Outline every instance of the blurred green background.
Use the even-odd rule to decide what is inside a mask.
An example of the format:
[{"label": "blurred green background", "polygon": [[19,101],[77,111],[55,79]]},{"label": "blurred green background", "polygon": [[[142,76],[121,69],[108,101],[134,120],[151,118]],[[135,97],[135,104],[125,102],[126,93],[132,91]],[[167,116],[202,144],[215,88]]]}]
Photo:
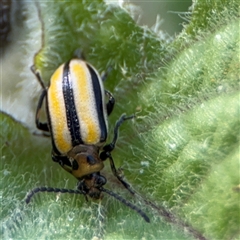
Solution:
[{"label": "blurred green background", "polygon": [[183,28],[182,25],[187,23],[185,14],[189,13],[189,9],[193,2],[190,0],[162,1],[158,0],[156,1],[128,1],[131,3],[139,7],[141,12],[141,16],[139,18],[138,23],[141,25],[146,25],[150,27],[155,26],[157,15],[161,22],[160,28],[171,36],[180,33]]}]

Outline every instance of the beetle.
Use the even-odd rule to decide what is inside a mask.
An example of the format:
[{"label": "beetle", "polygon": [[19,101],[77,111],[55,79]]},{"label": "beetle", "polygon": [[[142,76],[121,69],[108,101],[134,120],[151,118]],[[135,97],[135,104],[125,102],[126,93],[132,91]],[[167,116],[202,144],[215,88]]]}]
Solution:
[{"label": "beetle", "polygon": [[[78,181],[77,190],[53,188],[51,187],[38,187],[29,192],[26,198],[26,202],[29,203],[34,194],[38,192],[54,192],[83,194],[87,200],[87,196],[99,200],[103,192],[107,193],[135,211],[143,217],[146,222],[150,222],[148,216],[139,208],[115,193],[103,187],[107,183],[107,179],[99,173],[104,167],[103,161],[109,159],[112,172],[123,185],[127,189],[133,194],[136,193],[117,171],[111,153],[115,147],[118,136],[118,131],[121,124],[125,121],[134,117],[123,114],[115,124],[113,140],[108,144],[106,144],[108,133],[108,117],[113,110],[115,102],[113,95],[108,91],[104,89],[103,82],[106,78],[107,74],[101,77],[95,68],[90,64],[84,60],[79,58],[74,58],[60,65],[51,77],[48,88],[46,87],[39,72],[33,67],[31,68],[42,88],[42,92],[37,107],[35,119],[36,127],[44,132],[50,133],[52,144],[52,160],[60,164],[60,166],[75,177]],[[40,113],[44,100],[46,108],[47,122],[40,122]],[[105,97],[109,98],[106,103]]]}]

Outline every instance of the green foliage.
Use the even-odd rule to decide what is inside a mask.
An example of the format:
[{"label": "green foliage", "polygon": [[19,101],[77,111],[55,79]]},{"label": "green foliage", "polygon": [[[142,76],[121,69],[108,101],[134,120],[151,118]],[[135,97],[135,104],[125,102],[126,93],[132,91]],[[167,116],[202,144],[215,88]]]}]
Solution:
[{"label": "green foliage", "polygon": [[[107,239],[191,239],[205,237],[211,239],[238,239],[240,221],[239,191],[234,190],[240,184],[239,167],[240,98],[239,89],[239,32],[238,5],[236,1],[195,1],[190,21],[181,34],[171,43],[159,39],[156,34],[148,29],[137,26],[126,11],[116,6],[106,5],[101,1],[55,1],[39,3],[39,13],[43,28],[43,47],[35,57],[35,65],[40,71],[46,83],[57,66],[71,58],[76,49],[81,49],[89,62],[102,72],[110,66],[113,68],[106,83],[106,88],[112,91],[116,99],[116,106],[110,120],[110,133],[113,128],[114,121],[124,112],[131,114],[136,112],[137,118],[133,121],[126,122],[120,129],[121,134],[117,147],[113,154],[117,166],[123,168],[125,177],[140,194],[159,207],[151,208],[144,200],[130,196],[117,182],[112,176],[107,162],[103,173],[108,179],[108,188],[140,206],[151,217],[151,223],[147,224],[133,211],[105,194],[103,200],[86,202],[82,196],[45,194],[38,194],[33,198],[33,202],[27,206],[22,201],[29,189],[44,185],[63,188],[74,188],[76,180],[51,160],[51,143],[49,139],[33,135],[7,115],[1,114],[1,155],[2,238],[7,239],[35,239],[39,237],[49,239],[91,239],[95,237]],[[165,218],[159,208],[173,212],[174,219]],[[184,229],[182,222],[185,221],[191,226]],[[189,233],[194,229],[199,232],[194,234]]]},{"label": "green foliage", "polygon": [[238,1],[234,0],[216,0],[212,1],[206,0],[201,0],[199,1],[195,1],[193,5],[193,10],[190,24],[186,27],[186,33],[191,36],[196,37],[201,33],[201,31],[211,30],[215,30],[216,29],[216,25],[221,26],[219,25],[227,22],[225,21],[229,21],[233,16],[239,16],[239,11],[238,13],[239,5]]}]

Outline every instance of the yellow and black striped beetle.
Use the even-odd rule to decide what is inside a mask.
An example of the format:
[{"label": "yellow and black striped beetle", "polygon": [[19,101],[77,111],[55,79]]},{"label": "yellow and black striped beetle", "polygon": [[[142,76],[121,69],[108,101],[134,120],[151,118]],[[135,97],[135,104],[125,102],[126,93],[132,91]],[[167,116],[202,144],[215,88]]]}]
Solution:
[{"label": "yellow and black striped beetle", "polygon": [[[33,66],[32,69],[42,87],[42,91],[37,108],[35,121],[37,128],[45,132],[49,132],[52,140],[52,159],[68,172],[78,179],[77,190],[53,188],[51,187],[38,187],[29,192],[26,198],[26,202],[29,203],[33,195],[38,192],[54,192],[82,194],[95,199],[100,199],[102,191],[109,194],[127,206],[134,210],[143,217],[146,222],[150,222],[148,216],[139,208],[115,193],[103,187],[106,183],[106,178],[99,173],[104,168],[103,161],[109,159],[112,172],[123,185],[127,189],[133,194],[135,193],[130,187],[130,185],[117,173],[111,153],[115,147],[118,136],[118,131],[120,126],[125,120],[133,118],[134,116],[127,117],[124,113],[116,123],[114,130],[114,136],[111,143],[105,145],[108,133],[108,115],[112,112],[115,102],[113,95],[103,87],[103,82],[106,78],[106,75],[101,77],[95,68],[84,60],[78,58],[74,58],[58,67],[52,76],[48,87],[46,87],[38,71]],[[42,123],[39,119],[40,111],[45,100],[46,107],[47,123]],[[105,104],[105,96],[109,98]]]}]

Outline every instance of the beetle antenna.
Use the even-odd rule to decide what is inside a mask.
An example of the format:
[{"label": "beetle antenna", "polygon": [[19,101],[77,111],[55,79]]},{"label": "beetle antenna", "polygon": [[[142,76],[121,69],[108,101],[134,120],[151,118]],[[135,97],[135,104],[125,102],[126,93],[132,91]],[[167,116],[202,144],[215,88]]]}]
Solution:
[{"label": "beetle antenna", "polygon": [[32,191],[28,193],[25,200],[27,204],[28,204],[33,196],[34,195],[39,192],[47,192],[62,193],[79,194],[84,194],[81,191],[77,190],[68,189],[64,189],[48,187],[37,187],[39,188],[35,188],[31,190]]},{"label": "beetle antenna", "polygon": [[116,199],[122,203],[135,211],[144,218],[145,221],[149,223],[150,221],[149,217],[139,208],[130,202],[123,198],[117,194],[109,190],[104,188],[102,188],[98,189],[108,194]]}]

